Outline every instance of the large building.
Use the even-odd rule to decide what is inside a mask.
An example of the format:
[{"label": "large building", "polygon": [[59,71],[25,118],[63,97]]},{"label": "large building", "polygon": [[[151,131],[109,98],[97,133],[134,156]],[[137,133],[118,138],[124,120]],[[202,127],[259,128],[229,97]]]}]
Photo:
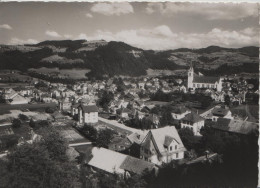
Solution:
[{"label": "large building", "polygon": [[201,73],[197,74],[194,71],[193,66],[191,66],[188,72],[188,89],[194,90],[198,88],[207,88],[216,89],[218,91],[222,91],[222,78],[218,77],[211,77],[202,75]]},{"label": "large building", "polygon": [[183,159],[184,157],[184,151],[186,151],[186,149],[183,144],[175,127],[173,126],[166,126],[166,127],[155,129],[150,130],[145,137],[141,144],[140,154],[140,158],[146,161],[151,162],[158,165],[162,165],[164,163],[168,163],[172,161],[173,160]]}]

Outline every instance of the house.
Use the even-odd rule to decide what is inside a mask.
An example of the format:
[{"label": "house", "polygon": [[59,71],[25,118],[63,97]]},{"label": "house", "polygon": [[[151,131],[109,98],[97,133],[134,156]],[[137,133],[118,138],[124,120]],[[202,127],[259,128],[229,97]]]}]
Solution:
[{"label": "house", "polygon": [[120,110],[120,117],[126,119],[128,119],[130,115],[132,112],[131,110],[127,108],[124,108]]},{"label": "house", "polygon": [[70,98],[66,97],[67,98],[64,98],[58,101],[59,109],[62,111],[70,111],[72,103],[71,102]]},{"label": "house", "polygon": [[116,136],[112,138],[110,144],[108,145],[108,149],[120,152],[120,151],[124,151],[129,149],[132,144],[127,137],[123,136]]},{"label": "house", "polygon": [[173,108],[171,112],[171,114],[173,118],[174,119],[179,120],[185,117],[185,115],[191,112],[190,110],[183,106],[178,106],[174,108]]},{"label": "house", "polygon": [[222,78],[218,77],[213,77],[205,76],[201,74],[198,75],[195,73],[194,72],[193,66],[191,66],[188,72],[188,89],[195,90],[197,88],[213,88],[217,90],[218,91],[222,91]]},{"label": "house", "polygon": [[97,123],[98,121],[98,107],[95,105],[86,105],[82,104],[78,107],[79,119],[79,123]]},{"label": "house", "polygon": [[78,107],[81,105],[79,104],[73,104],[75,105],[71,105],[71,115],[73,116],[78,114]]},{"label": "house", "polygon": [[251,132],[255,130],[258,131],[258,129],[259,125],[257,123],[251,122],[244,120],[234,119],[222,118],[218,118],[217,121],[213,122],[212,123],[212,128],[215,129],[216,132],[226,132],[243,135],[247,135],[251,133]]},{"label": "house", "polygon": [[140,158],[146,161],[151,162],[158,165],[162,165],[162,164],[171,162],[173,160],[179,159],[183,159],[184,157],[184,151],[186,151],[186,149],[183,144],[175,127],[173,126],[166,126],[166,127],[155,129],[150,130],[145,137],[141,144],[140,154]]},{"label": "house", "polygon": [[181,123],[181,128],[188,128],[192,130],[195,136],[201,136],[200,131],[200,129],[204,126],[205,122],[204,118],[203,118],[197,114],[192,112],[187,114],[186,114],[184,118],[182,118],[180,122],[181,122],[180,125]]},{"label": "house", "polygon": [[138,88],[144,90],[145,88],[145,82],[138,82]]},{"label": "house", "polygon": [[233,117],[231,111],[223,106],[219,107],[215,107],[212,111],[212,121],[217,121],[218,118],[222,118],[233,119]]},{"label": "house", "polygon": [[16,95],[11,99],[10,100],[10,104],[28,104],[29,101],[25,98],[22,96],[18,94]]},{"label": "house", "polygon": [[108,173],[114,174],[114,173],[127,177],[131,176],[132,174],[136,174],[141,175],[146,168],[147,170],[152,171],[153,169],[157,169],[155,165],[149,162],[145,161],[126,155],[110,150],[103,148],[101,148],[93,147],[92,152],[91,150],[92,157],[87,163],[88,165],[97,169],[99,169]]}]

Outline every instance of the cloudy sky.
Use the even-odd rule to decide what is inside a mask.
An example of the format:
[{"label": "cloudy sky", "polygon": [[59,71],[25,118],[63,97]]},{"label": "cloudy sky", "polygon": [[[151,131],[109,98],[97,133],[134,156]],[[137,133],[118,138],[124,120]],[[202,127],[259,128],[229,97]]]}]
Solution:
[{"label": "cloudy sky", "polygon": [[217,45],[225,47],[240,47],[252,45],[258,45],[258,41],[259,34],[258,27],[259,21],[257,4],[247,3],[234,4],[230,3],[216,3],[212,4],[208,3],[142,3],[103,3],[57,3],[29,2],[25,3],[9,2],[2,2],[0,5],[0,44],[14,44],[35,43],[46,40],[83,39],[90,40],[103,39],[109,41],[122,41],[134,46],[146,49],[162,50],[179,48],[183,47],[192,48],[197,48],[206,47],[212,45]]}]

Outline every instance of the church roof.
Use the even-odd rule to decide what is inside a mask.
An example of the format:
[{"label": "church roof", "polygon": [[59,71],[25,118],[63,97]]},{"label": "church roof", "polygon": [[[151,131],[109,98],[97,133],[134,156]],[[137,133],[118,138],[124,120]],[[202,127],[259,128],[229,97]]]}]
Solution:
[{"label": "church roof", "polygon": [[208,83],[213,84],[219,81],[219,77],[215,77],[203,76],[194,76],[193,83]]}]

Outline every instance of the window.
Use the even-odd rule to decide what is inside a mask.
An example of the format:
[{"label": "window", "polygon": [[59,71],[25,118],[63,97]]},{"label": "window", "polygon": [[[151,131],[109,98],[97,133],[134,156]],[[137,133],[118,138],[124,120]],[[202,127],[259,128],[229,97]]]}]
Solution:
[{"label": "window", "polygon": [[177,150],[177,145],[175,145],[175,150]]},{"label": "window", "polygon": [[172,151],[172,146],[170,146],[170,151]]},{"label": "window", "polygon": [[178,153],[176,153],[176,158],[178,158]]},{"label": "window", "polygon": [[193,86],[194,87],[196,87],[194,83]]},{"label": "window", "polygon": [[197,84],[198,89],[200,86],[200,84]]}]

